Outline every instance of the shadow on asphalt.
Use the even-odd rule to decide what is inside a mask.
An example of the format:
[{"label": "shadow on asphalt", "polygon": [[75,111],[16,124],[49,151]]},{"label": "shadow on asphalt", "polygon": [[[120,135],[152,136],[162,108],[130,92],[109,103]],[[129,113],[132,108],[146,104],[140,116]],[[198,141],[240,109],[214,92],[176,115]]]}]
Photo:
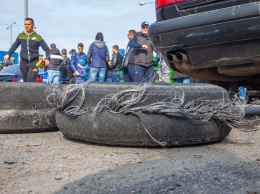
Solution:
[{"label": "shadow on asphalt", "polygon": [[[184,150],[179,150],[172,156],[167,155],[173,152],[165,152],[163,158],[161,159],[145,162],[135,163],[124,166],[115,167],[103,170],[98,173],[88,175],[83,178],[64,185],[61,189],[54,193],[195,193],[260,193],[260,161],[250,162],[244,162],[233,154],[225,151],[222,149],[217,149],[207,153],[197,149],[200,152],[196,154],[195,149],[182,149]],[[211,154],[213,158],[209,158],[209,154]]]}]

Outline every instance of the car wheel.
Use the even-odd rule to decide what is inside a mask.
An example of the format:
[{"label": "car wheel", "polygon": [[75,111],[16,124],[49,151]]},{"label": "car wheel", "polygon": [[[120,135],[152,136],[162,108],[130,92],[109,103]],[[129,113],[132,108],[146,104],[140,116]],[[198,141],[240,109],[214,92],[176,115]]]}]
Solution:
[{"label": "car wheel", "polygon": [[[85,97],[83,102],[81,95],[75,97],[76,93],[81,93],[78,91],[71,92],[64,96],[64,99],[70,99],[70,101],[62,105],[63,108],[58,109],[56,113],[56,118],[57,126],[66,138],[101,144],[127,146],[173,146],[201,144],[220,141],[224,139],[230,132],[231,128],[217,119],[212,118],[205,122],[197,122],[191,118],[187,117],[180,111],[173,114],[164,114],[161,109],[147,109],[151,104],[165,102],[180,103],[180,109],[185,107],[191,102],[197,99],[212,100],[225,100],[229,99],[228,93],[222,88],[214,85],[206,84],[152,84],[146,91],[144,95],[144,99],[120,113],[120,107],[114,108],[114,113],[111,109],[103,108],[94,114],[95,107],[105,98],[107,101],[111,95],[136,88],[138,87],[134,84],[120,83],[117,84],[109,83],[100,84],[95,83],[82,85],[85,90]],[[81,108],[73,115],[69,115],[78,104]],[[176,98],[176,102],[172,102],[174,94]],[[178,102],[177,98],[181,100],[183,96],[182,102]],[[129,100],[129,96],[122,100]],[[142,111],[135,111],[142,107]],[[101,105],[105,107],[108,105]]]},{"label": "car wheel", "polygon": [[55,121],[55,116],[53,108],[48,103],[45,99],[45,95],[44,91],[48,86],[43,84],[35,83],[12,83],[6,82],[0,84],[0,133],[37,132],[58,130]]}]

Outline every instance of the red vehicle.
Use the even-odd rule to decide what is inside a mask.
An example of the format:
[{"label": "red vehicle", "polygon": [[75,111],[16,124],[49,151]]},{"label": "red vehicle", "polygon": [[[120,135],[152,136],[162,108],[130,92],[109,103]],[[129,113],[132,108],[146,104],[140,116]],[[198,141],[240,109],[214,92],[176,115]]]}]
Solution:
[{"label": "red vehicle", "polygon": [[260,4],[260,0],[165,0],[156,0],[156,13],[157,21],[150,26],[148,32],[154,46],[164,57],[170,67],[185,74],[189,77],[212,81],[223,86],[227,89],[234,88],[241,85],[247,88],[249,95],[260,95],[260,54],[259,50],[260,46],[260,17],[259,12]]}]

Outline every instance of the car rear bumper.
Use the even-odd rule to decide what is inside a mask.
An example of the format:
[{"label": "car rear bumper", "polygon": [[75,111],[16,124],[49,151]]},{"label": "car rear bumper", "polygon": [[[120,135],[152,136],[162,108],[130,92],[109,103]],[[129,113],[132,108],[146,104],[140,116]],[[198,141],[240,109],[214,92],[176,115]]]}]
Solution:
[{"label": "car rear bumper", "polygon": [[[195,14],[178,18],[155,23],[149,27],[148,32],[155,48],[164,54],[180,50],[184,50],[188,54],[190,61],[193,66],[198,66],[207,67],[216,66],[219,61],[219,65],[236,63],[240,61],[254,62],[259,61],[260,31],[260,3],[251,3],[243,5],[197,14]],[[252,61],[248,61],[249,58]]]}]

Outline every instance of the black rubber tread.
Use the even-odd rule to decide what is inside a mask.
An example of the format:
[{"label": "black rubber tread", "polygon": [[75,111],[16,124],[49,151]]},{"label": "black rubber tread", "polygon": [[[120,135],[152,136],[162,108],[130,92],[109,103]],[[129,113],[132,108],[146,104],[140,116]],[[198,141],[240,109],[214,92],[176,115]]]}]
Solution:
[{"label": "black rubber tread", "polygon": [[2,82],[0,85],[0,133],[17,133],[34,132],[38,132],[58,130],[57,126],[55,122],[55,115],[51,118],[44,124],[40,126],[35,127],[35,117],[43,115],[47,113],[51,109],[51,105],[48,104],[46,100],[46,95],[44,92],[49,85],[46,85],[38,83],[18,83]]},{"label": "black rubber tread", "polygon": [[[160,114],[148,114],[139,112],[139,113],[126,115],[122,114],[112,114],[104,109],[93,120],[91,113],[86,113],[77,117],[70,117],[59,111],[56,114],[56,122],[58,127],[66,138],[85,141],[95,143],[111,145],[130,146],[161,146],[152,139],[145,130],[144,125],[149,132],[157,141],[162,142],[166,141],[168,146],[191,145],[208,143],[220,141],[222,140],[230,133],[231,129],[218,121],[212,119],[208,122],[204,124],[196,123],[180,114],[175,114],[175,116],[168,116]],[[160,101],[168,97],[171,91],[182,90],[185,95],[185,100],[184,105],[189,101],[201,98],[211,100],[230,98],[228,94],[223,88],[214,85],[206,84],[176,84],[172,85],[168,84],[154,84],[148,89],[149,99],[137,106],[142,106]],[[137,86],[133,84],[115,84],[111,83],[99,84],[94,83],[92,84],[86,85],[86,99],[84,103],[84,108],[96,106],[97,103],[106,95],[116,93],[125,89]]]},{"label": "black rubber tread", "polygon": [[[226,90],[221,87],[215,85],[209,84],[165,84],[158,83],[150,85],[152,86],[146,90],[147,96],[149,96],[146,101],[141,103],[140,106],[148,105],[152,103],[158,102],[172,96],[171,94],[177,91],[183,91],[185,96],[183,106],[187,104],[186,103],[196,99],[207,99],[211,100],[222,99],[229,99],[229,95]],[[86,99],[84,103],[84,107],[91,107],[95,106],[101,99],[107,95],[114,94],[126,89],[138,87],[136,83],[92,83],[83,85],[87,88],[86,93]],[[64,86],[59,86],[62,87]]]}]

